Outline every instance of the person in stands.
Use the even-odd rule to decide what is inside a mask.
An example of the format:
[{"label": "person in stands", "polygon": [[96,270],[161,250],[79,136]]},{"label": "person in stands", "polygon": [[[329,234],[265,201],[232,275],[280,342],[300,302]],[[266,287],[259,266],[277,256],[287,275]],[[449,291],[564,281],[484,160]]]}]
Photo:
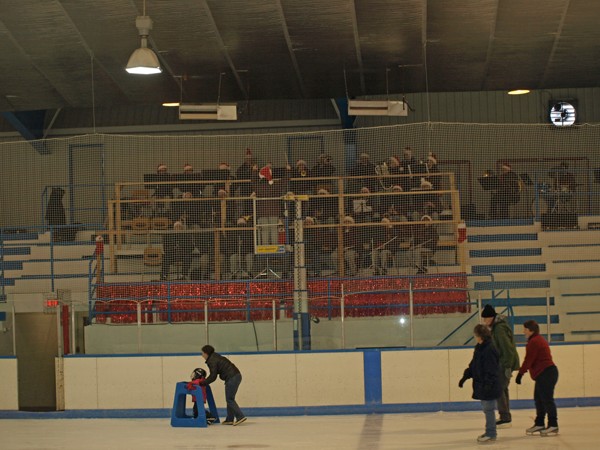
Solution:
[{"label": "person in stands", "polygon": [[358,178],[353,181],[354,188],[353,191],[358,192],[364,187],[368,188],[371,193],[377,191],[378,186],[377,173],[374,165],[371,161],[370,155],[367,153],[360,153],[359,159],[349,171],[349,175],[355,177],[370,177],[368,178]]},{"label": "person in stands", "polygon": [[[235,197],[249,197],[252,193],[252,184],[251,182],[253,167],[256,163],[251,149],[247,147],[244,162],[239,166],[235,173],[236,181],[239,181],[233,185]],[[236,201],[237,211],[237,216],[252,215],[252,201],[249,199],[241,199]]]},{"label": "person in stands", "polygon": [[242,380],[242,376],[240,371],[230,360],[215,352],[215,348],[210,345],[206,345],[202,347],[202,356],[209,368],[210,374],[204,381],[200,382],[200,386],[205,386],[210,384],[216,380],[218,375],[225,383],[225,396],[227,407],[227,413],[226,418],[222,425],[238,425],[248,420],[237,403],[235,398]]},{"label": "person in stands", "polygon": [[303,180],[303,178],[308,178],[310,175],[308,169],[307,162],[303,159],[299,159],[296,163],[296,165],[292,172],[291,176],[293,180],[291,183],[291,188],[294,193],[298,195],[307,195],[311,193],[312,189],[312,181],[307,180]]},{"label": "person in stands", "polygon": [[485,417],[485,432],[477,438],[477,442],[482,442],[495,441],[497,437],[495,414],[496,400],[500,394],[501,388],[498,378],[499,360],[499,355],[492,341],[491,333],[488,327],[479,323],[474,329],[474,336],[477,343],[475,347],[473,357],[458,384],[461,389],[466,380],[473,378],[473,393],[472,398],[480,400]]},{"label": "person in stands", "polygon": [[510,218],[509,209],[510,205],[518,203],[520,200],[520,187],[518,174],[514,173],[510,164],[506,162],[501,164],[501,172],[498,178],[498,189],[491,195],[490,216],[491,219],[506,219]]},{"label": "person in stands", "polygon": [[259,170],[255,165],[252,176],[253,190],[257,196],[256,205],[256,219],[258,227],[257,234],[257,239],[258,245],[278,245],[278,220],[282,213],[282,200],[280,199],[288,190],[288,183],[291,171],[291,166],[287,165],[283,179],[278,180],[274,180],[271,164],[269,163]]},{"label": "person in stands", "polygon": [[[331,177],[335,176],[336,171],[336,167],[332,163],[332,159],[330,155],[324,153],[319,156],[318,161],[313,167],[310,172],[310,177]],[[319,189],[326,189],[329,193],[333,192],[334,180],[315,180],[313,183],[313,191],[317,193]]]},{"label": "person in stands", "polygon": [[432,258],[436,252],[439,239],[439,235],[437,229],[430,216],[425,215],[420,218],[420,224],[415,224],[412,231],[413,233],[412,238],[411,249],[413,262],[417,269],[417,275],[428,273],[428,265],[432,263]]},{"label": "person in stands", "polygon": [[193,239],[191,234],[185,231],[183,223],[178,221],[173,224],[173,232],[164,234],[163,237],[163,254],[164,252],[161,274],[161,280],[167,280],[168,278],[171,266],[177,262],[182,262],[182,272],[179,276],[184,279],[188,277],[192,260],[192,255],[194,248]]},{"label": "person in stands", "polygon": [[[538,323],[534,320],[528,320],[523,325],[523,333],[527,339],[526,354],[515,381],[520,384],[525,373],[529,371],[531,378],[535,381],[534,398],[536,409],[536,416],[534,425],[526,430],[526,434],[530,435],[539,433],[544,436],[552,436],[557,435],[559,430],[556,405],[554,398],[554,390],[558,380],[559,372],[553,360],[548,342],[541,336]],[[548,420],[546,428],[545,421],[546,415]]]},{"label": "person in stands", "polygon": [[254,272],[254,247],[253,232],[248,222],[249,216],[243,216],[237,219],[236,228],[248,228],[246,229],[240,229],[229,233],[232,240],[229,247],[230,251],[229,260],[230,258],[230,267],[233,279],[236,279],[252,277]]}]

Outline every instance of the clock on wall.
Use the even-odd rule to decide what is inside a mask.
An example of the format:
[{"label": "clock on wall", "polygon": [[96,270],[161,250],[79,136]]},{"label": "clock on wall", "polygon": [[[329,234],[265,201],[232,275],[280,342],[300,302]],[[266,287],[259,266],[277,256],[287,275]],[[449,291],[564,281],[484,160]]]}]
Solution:
[{"label": "clock on wall", "polygon": [[559,127],[566,127],[574,125],[577,115],[575,106],[573,101],[550,101],[549,116],[550,120],[553,125]]}]

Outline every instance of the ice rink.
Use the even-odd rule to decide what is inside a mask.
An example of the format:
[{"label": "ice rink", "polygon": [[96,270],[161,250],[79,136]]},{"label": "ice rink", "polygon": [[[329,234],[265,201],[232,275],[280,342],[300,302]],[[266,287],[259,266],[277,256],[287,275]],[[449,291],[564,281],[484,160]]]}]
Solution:
[{"label": "ice rink", "polygon": [[534,410],[513,410],[513,428],[499,430],[497,442],[478,445],[475,438],[483,432],[484,417],[482,412],[442,412],[438,413],[328,416],[262,417],[252,418],[238,427],[215,425],[208,428],[172,428],[168,419],[88,419],[0,420],[0,447],[4,449],[174,449],[180,450],[205,449],[454,449],[480,448],[487,445],[497,449],[542,450],[567,449],[596,449],[600,447],[600,407],[559,409],[560,435],[553,437],[525,436],[524,429],[532,425]]}]

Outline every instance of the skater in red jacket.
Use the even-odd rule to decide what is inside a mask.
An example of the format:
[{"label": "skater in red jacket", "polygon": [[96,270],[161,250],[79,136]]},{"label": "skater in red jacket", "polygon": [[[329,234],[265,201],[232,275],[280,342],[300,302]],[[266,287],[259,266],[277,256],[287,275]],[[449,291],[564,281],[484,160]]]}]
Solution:
[{"label": "skater in red jacket", "polygon": [[[554,391],[558,378],[558,370],[553,361],[550,348],[547,342],[539,333],[539,324],[533,320],[529,320],[524,323],[524,334],[528,339],[525,358],[516,378],[516,383],[521,385],[521,379],[528,370],[531,377],[535,382],[534,396],[536,411],[535,425],[525,430],[528,435],[539,433],[543,436],[558,435],[557,409],[554,399]],[[544,426],[546,414],[548,418],[548,427]]]},{"label": "skater in red jacket", "polygon": [[[207,401],[206,386],[200,384],[205,381],[206,377],[206,371],[201,368],[196,368],[191,375],[191,380],[186,387],[189,391],[194,390],[201,389],[203,401],[204,405]],[[198,409],[197,400],[196,396],[192,395],[193,407],[193,417],[196,418],[198,417]],[[210,411],[207,408],[205,411],[206,415],[207,423],[212,424],[215,420]]]}]

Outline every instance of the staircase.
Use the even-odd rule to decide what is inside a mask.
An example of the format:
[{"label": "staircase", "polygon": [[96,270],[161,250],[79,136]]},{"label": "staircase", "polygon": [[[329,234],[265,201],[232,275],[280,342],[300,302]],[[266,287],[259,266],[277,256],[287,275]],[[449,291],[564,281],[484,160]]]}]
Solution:
[{"label": "staircase", "polygon": [[[535,223],[531,220],[512,220],[510,221],[475,221],[467,223],[468,234],[467,243],[467,270],[474,275],[470,279],[470,287],[481,295],[482,303],[494,306],[497,312],[506,315],[510,310],[517,340],[522,340],[521,325],[525,320],[534,319],[539,323],[542,333],[546,333],[549,319],[553,342],[565,340],[560,315],[556,313],[554,296],[550,295],[551,289],[551,279],[543,249],[543,244],[538,237],[541,231],[539,223]],[[552,312],[548,319],[546,306],[548,294]]]}]

